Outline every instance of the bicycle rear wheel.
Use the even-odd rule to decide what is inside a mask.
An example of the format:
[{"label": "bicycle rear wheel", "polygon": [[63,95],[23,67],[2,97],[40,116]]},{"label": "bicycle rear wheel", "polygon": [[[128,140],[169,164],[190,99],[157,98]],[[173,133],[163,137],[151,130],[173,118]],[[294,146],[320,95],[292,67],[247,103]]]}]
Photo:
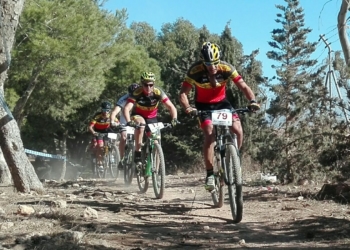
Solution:
[{"label": "bicycle rear wheel", "polygon": [[152,163],[152,182],[155,195],[157,199],[159,199],[163,198],[165,187],[165,164],[163,152],[160,144],[155,142],[151,157]]},{"label": "bicycle rear wheel", "polygon": [[226,155],[225,159],[226,163],[226,173],[228,184],[227,182],[231,212],[233,219],[233,223],[238,223],[242,220],[243,212],[243,205],[242,182],[242,175],[240,163],[240,160],[237,149],[234,145],[230,144],[226,146]]},{"label": "bicycle rear wheel", "polygon": [[118,148],[114,145],[113,144],[109,150],[108,156],[109,158],[109,162],[108,169],[110,173],[113,178],[117,179],[120,173],[120,170],[118,169],[118,165],[120,161],[120,154]]},{"label": "bicycle rear wheel", "polygon": [[125,151],[126,162],[125,160],[124,171],[124,182],[126,185],[130,185],[132,182],[134,175],[135,170],[134,155],[134,145],[130,144],[130,146],[129,144],[126,152]]},{"label": "bicycle rear wheel", "polygon": [[224,202],[224,197],[225,193],[224,189],[223,174],[221,170],[221,163],[220,158],[216,158],[221,156],[219,155],[215,155],[217,156],[214,156],[213,162],[215,177],[215,186],[214,190],[211,191],[211,196],[215,207],[221,208],[223,206]]},{"label": "bicycle rear wheel", "polygon": [[141,193],[146,193],[149,187],[149,176],[146,176],[146,172],[147,160],[146,147],[148,146],[145,146],[142,148],[141,159],[142,164],[139,169],[135,170],[137,171],[137,180],[139,189]]}]

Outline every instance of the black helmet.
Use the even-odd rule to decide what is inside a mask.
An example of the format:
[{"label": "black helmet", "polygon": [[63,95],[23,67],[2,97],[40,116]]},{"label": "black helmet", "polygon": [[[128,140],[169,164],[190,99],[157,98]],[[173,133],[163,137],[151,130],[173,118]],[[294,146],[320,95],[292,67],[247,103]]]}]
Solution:
[{"label": "black helmet", "polygon": [[112,108],[112,104],[110,102],[106,101],[104,101],[104,103],[103,101],[101,105],[102,111],[109,112]]},{"label": "black helmet", "polygon": [[139,84],[135,83],[132,83],[128,88],[128,90],[129,94],[133,93],[135,89],[139,87]]}]

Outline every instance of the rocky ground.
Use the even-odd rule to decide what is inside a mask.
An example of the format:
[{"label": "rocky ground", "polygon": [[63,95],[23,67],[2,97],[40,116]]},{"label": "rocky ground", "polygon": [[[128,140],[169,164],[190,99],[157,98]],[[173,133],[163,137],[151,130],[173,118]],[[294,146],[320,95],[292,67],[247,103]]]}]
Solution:
[{"label": "rocky ground", "polygon": [[244,187],[244,214],[242,222],[238,224],[232,224],[228,201],[222,208],[213,208],[210,194],[203,189],[203,174],[183,174],[167,175],[167,187],[163,200],[156,200],[151,186],[146,194],[138,194],[136,178],[130,187],[125,187],[121,178],[116,181],[111,179],[105,180],[85,179],[81,178],[76,181],[60,182],[50,181],[45,183],[46,192],[42,194],[35,193],[27,194],[16,193],[11,187],[0,187],[0,249],[52,249],[99,249],[103,250],[116,249],[238,249],[246,248],[253,249],[350,249],[350,212],[348,204],[343,204],[330,200],[319,201],[313,198],[323,185],[310,184],[302,186],[262,185],[258,183],[247,183]]}]

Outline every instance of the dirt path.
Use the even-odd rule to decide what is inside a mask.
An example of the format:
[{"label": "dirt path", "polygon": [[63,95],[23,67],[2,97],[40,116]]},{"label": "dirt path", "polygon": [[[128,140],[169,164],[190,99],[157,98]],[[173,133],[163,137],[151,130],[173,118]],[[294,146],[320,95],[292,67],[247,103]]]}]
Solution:
[{"label": "dirt path", "polygon": [[[204,189],[202,176],[181,174],[176,176],[168,175],[165,196],[162,200],[155,199],[151,186],[146,194],[138,194],[136,179],[130,187],[125,187],[121,180],[111,181],[84,180],[73,182],[47,184],[47,193],[41,195],[34,193],[30,195],[15,194],[11,188],[0,188],[0,249],[112,249],[230,249],[239,248],[262,249],[327,249],[350,249],[350,214],[349,205],[343,205],[328,201],[318,201],[308,198],[306,194],[316,193],[320,187],[310,186],[304,187],[282,186],[275,187],[244,186],[244,214],[242,222],[238,224],[230,224],[231,216],[227,200],[222,208],[213,208],[210,196]],[[19,205],[31,207],[36,211],[26,216],[17,213]]]}]

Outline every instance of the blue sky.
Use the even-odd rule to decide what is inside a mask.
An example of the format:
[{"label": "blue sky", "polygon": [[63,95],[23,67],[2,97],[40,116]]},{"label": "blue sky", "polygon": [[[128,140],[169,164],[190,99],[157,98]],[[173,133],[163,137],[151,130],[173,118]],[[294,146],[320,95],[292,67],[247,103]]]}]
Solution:
[{"label": "blue sky", "polygon": [[[109,0],[104,6],[104,8],[113,12],[117,9],[126,9],[129,17],[127,23],[129,25],[133,22],[147,22],[159,32],[163,24],[168,23],[174,23],[179,17],[189,21],[195,26],[199,28],[205,25],[211,33],[221,34],[227,22],[231,21],[230,26],[233,34],[243,45],[244,53],[247,54],[256,49],[260,50],[258,60],[262,61],[264,76],[273,77],[275,71],[270,66],[275,62],[267,59],[266,54],[271,48],[267,43],[271,38],[271,31],[275,28],[281,28],[281,26],[275,22],[276,14],[281,12],[274,6],[277,4],[286,5],[285,1],[281,0],[219,0],[213,1],[181,0],[174,1],[170,0]],[[300,0],[300,5],[304,9],[305,19],[305,25],[313,30],[308,37],[308,41],[319,41],[319,34],[325,34],[325,37],[331,45],[332,50],[341,50],[337,29],[337,17],[341,4],[341,0]],[[313,57],[318,59],[320,62],[328,56],[328,51],[325,47],[324,43],[320,42]]]}]

